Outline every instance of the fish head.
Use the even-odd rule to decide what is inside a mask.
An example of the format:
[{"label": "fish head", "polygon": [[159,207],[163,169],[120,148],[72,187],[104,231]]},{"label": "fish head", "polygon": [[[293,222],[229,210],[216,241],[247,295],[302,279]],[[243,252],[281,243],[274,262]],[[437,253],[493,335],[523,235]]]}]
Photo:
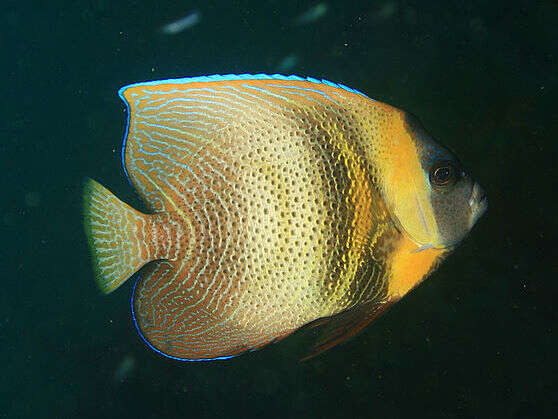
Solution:
[{"label": "fish head", "polygon": [[393,131],[392,145],[388,150],[389,155],[384,164],[383,189],[387,205],[400,228],[406,234],[417,244],[417,251],[429,249],[451,249],[461,242],[487,209],[487,201],[484,191],[450,150],[434,141],[414,116],[401,112],[400,128]]}]

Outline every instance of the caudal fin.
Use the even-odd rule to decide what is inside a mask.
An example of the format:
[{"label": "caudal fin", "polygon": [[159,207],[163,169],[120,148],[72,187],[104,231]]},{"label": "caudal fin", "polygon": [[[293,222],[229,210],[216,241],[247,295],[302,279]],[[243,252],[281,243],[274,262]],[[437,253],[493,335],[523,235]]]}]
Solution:
[{"label": "caudal fin", "polygon": [[84,225],[92,255],[93,266],[96,276],[98,285],[104,293],[112,292],[149,261],[147,249],[140,232],[147,221],[148,216],[137,211],[121,201],[108,190],[92,179],[86,179],[84,184],[83,205]]}]

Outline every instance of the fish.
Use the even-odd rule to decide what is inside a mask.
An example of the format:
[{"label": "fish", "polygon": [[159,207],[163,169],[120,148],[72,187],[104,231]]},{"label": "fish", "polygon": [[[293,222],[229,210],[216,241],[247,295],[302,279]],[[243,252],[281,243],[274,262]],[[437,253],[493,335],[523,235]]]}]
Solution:
[{"label": "fish", "polygon": [[302,328],[318,328],[307,358],[318,354],[355,335],[425,279],[460,244],[488,207],[484,191],[450,150],[434,141],[416,117],[345,85],[309,77],[257,74],[203,76],[136,83],[120,88],[119,95],[126,105],[128,118],[122,152],[124,173],[147,207],[143,213],[131,207],[93,179],[85,179],[83,193],[83,218],[97,284],[103,293],[111,293],[135,276],[131,301],[132,318],[140,336],[151,349],[172,359],[188,361],[227,359],[281,340]]}]

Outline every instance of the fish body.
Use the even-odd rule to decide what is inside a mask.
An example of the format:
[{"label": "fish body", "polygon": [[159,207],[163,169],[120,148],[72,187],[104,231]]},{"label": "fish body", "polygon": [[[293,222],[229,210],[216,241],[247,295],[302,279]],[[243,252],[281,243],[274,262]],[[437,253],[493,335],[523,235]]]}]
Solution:
[{"label": "fish body", "polygon": [[150,347],[167,356],[183,360],[208,360],[234,356],[282,338],[308,323],[324,323],[322,337],[316,342],[312,354],[318,353],[356,333],[415,286],[460,242],[487,207],[482,189],[463,170],[453,155],[429,137],[417,120],[399,109],[373,100],[358,91],[330,82],[292,76],[228,75],[146,82],[123,87],[119,93],[128,108],[128,121],[122,159],[129,180],[149,207],[151,214],[143,214],[126,205],[95,181],[87,180],[84,195],[85,224],[99,286],[106,293],[114,290],[140,269],[133,292],[132,307],[137,330]]}]

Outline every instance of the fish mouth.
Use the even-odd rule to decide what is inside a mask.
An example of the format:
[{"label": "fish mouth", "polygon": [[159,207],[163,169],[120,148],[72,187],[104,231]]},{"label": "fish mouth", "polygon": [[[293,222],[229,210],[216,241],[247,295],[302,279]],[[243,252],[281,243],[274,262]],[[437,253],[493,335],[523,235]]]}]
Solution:
[{"label": "fish mouth", "polygon": [[479,184],[475,182],[473,186],[471,196],[469,200],[469,204],[471,211],[470,226],[472,227],[485,212],[486,212],[488,204],[487,198],[485,192]]}]

